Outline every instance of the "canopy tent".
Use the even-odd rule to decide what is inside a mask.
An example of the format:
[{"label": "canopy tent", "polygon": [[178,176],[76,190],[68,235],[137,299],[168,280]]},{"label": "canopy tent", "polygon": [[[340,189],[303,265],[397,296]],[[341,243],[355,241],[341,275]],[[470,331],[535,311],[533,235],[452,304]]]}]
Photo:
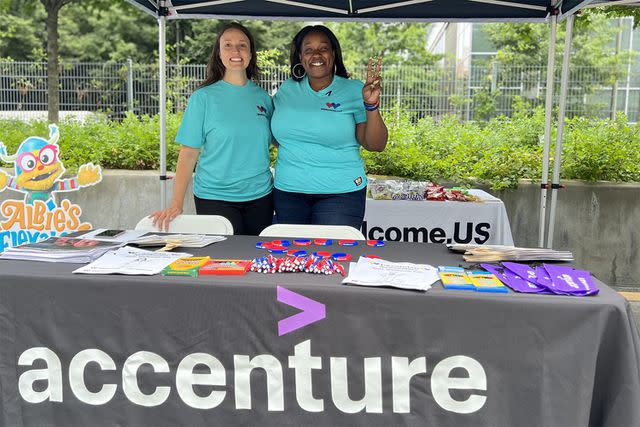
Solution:
[{"label": "canopy tent", "polygon": [[[169,19],[217,18],[224,19],[263,19],[270,20],[279,19],[325,21],[347,20],[352,21],[439,21],[516,21],[520,20],[533,21],[544,21],[559,2],[560,15],[569,15],[591,0],[566,0],[561,2],[557,0],[403,0],[298,0],[219,0],[213,1],[173,0],[165,2]],[[159,0],[127,0],[154,16],[158,16]]]},{"label": "canopy tent", "polygon": [[[227,19],[302,20],[317,21],[386,21],[393,22],[466,21],[481,22],[516,21],[537,22],[550,20],[550,37],[547,68],[547,87],[545,105],[546,114],[540,204],[539,246],[545,246],[545,231],[547,218],[546,205],[548,188],[552,188],[552,198],[546,247],[552,247],[556,200],[559,183],[559,173],[563,131],[574,13],[596,0],[392,0],[168,0],[125,0],[157,18],[159,25],[159,96],[161,209],[166,207],[166,19],[202,19],[206,18]],[[558,127],[553,179],[552,184],[548,185],[549,153],[553,107],[553,72],[555,65],[556,28],[558,20],[566,17],[568,21],[561,81]],[[622,3],[626,0],[607,2],[600,0],[606,3]]]}]

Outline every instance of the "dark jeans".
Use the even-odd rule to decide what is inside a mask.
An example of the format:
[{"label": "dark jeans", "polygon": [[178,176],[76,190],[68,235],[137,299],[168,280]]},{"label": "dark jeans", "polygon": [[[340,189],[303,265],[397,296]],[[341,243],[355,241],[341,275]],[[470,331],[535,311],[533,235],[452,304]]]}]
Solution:
[{"label": "dark jeans", "polygon": [[337,194],[309,194],[289,192],[274,189],[274,203],[276,211],[276,218],[278,223],[295,224],[348,225],[360,230],[365,212],[366,188],[353,192]]},{"label": "dark jeans", "polygon": [[196,211],[198,215],[220,215],[225,217],[232,223],[235,235],[258,235],[263,229],[272,224],[273,220],[273,193],[269,194],[261,198],[250,201],[242,202],[230,202],[226,201],[202,199],[194,196]]}]

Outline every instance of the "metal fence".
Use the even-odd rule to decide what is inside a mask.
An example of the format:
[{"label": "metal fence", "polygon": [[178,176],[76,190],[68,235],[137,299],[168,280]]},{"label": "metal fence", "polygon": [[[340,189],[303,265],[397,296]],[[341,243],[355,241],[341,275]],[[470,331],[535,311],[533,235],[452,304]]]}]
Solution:
[{"label": "metal fence", "polygon": [[[439,66],[390,66],[384,68],[383,97],[381,104],[383,110],[407,111],[418,117],[432,116],[436,119],[453,114],[464,120],[483,120],[500,115],[510,116],[514,110],[516,98],[523,100],[533,107],[544,103],[546,87],[546,67],[506,67],[496,63],[473,65],[470,72]],[[88,112],[102,112],[114,118],[121,117],[127,110],[140,114],[155,114],[158,109],[158,69],[156,64],[137,64],[125,62],[63,64],[60,70],[60,111],[71,115],[80,116]],[[582,67],[571,67],[567,109],[567,116],[611,117],[613,110],[625,113],[631,122],[637,122],[640,108],[640,73],[625,69]],[[44,118],[47,109],[46,62],[0,62],[0,117],[27,119],[39,116]],[[183,111],[189,95],[205,77],[205,65],[181,65],[169,64],[167,68],[167,93],[173,111]],[[283,80],[288,77],[286,67],[268,67],[262,72],[260,85],[273,94]],[[354,77],[362,79],[366,72],[365,67],[351,71]],[[556,69],[556,85],[559,80],[560,71]]]}]

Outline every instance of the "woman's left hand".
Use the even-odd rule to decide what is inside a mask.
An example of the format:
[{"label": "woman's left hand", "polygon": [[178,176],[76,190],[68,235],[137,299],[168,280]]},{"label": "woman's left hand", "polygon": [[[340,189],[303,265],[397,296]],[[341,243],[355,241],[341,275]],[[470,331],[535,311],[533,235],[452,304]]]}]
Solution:
[{"label": "woman's left hand", "polygon": [[373,58],[370,58],[367,71],[367,77],[362,92],[363,99],[366,104],[373,105],[377,105],[379,102],[381,91],[381,86],[382,78],[380,74],[381,65],[382,61],[382,57],[379,57],[374,72],[373,67]]}]

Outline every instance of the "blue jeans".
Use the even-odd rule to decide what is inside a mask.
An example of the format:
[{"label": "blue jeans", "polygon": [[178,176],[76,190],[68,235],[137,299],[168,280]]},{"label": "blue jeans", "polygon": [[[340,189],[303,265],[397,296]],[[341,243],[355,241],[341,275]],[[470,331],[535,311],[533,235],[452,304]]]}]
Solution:
[{"label": "blue jeans", "polygon": [[295,224],[347,225],[360,230],[365,212],[366,188],[353,192],[337,194],[310,194],[290,192],[274,189],[274,204],[278,223]]}]

